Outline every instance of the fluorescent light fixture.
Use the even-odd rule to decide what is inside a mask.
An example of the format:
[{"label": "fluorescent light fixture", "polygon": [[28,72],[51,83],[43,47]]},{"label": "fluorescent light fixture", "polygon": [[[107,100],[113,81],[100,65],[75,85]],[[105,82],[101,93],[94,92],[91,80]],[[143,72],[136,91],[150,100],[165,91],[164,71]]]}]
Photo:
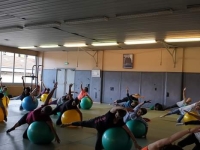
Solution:
[{"label": "fluorescent light fixture", "polygon": [[128,40],[130,41],[125,41],[124,44],[129,45],[143,44],[147,44],[156,43],[156,41],[154,40]]},{"label": "fluorescent light fixture", "polygon": [[177,39],[179,38],[175,38],[173,39],[165,39],[165,42],[193,42],[200,41],[200,38],[183,38]]},{"label": "fluorescent light fixture", "polygon": [[97,22],[108,21],[109,19],[110,18],[103,16],[105,17],[97,17],[87,18],[83,18],[75,20],[67,20],[66,19],[65,24],[71,25],[76,24],[81,24],[88,23]]},{"label": "fluorescent light fixture", "polygon": [[61,23],[59,22],[52,22],[48,23],[43,23],[33,24],[29,24],[25,25],[25,28],[28,29],[34,29],[47,28],[60,27]]},{"label": "fluorescent light fixture", "polygon": [[37,47],[34,46],[31,46],[27,47],[17,47],[20,49],[32,49]]},{"label": "fluorescent light fixture", "polygon": [[111,42],[113,43],[110,42],[108,43],[93,43],[90,45],[97,46],[114,46],[119,44],[116,42]]},{"label": "fluorescent light fixture", "polygon": [[165,15],[172,14],[173,12],[173,10],[171,9],[165,9],[167,10],[153,11],[155,12],[140,13],[133,14],[121,15],[117,15],[116,17],[120,19],[130,19],[135,18],[150,17],[154,16]]},{"label": "fluorescent light fixture", "polygon": [[187,9],[192,12],[200,11],[200,5],[198,4],[194,5],[189,5],[188,4]]},{"label": "fluorescent light fixture", "polygon": [[9,32],[22,31],[23,29],[23,27],[17,26],[14,26],[10,27],[6,27],[0,28],[0,33],[5,33]]},{"label": "fluorescent light fixture", "polygon": [[74,43],[72,44],[65,44],[62,46],[67,47],[86,47],[88,46],[84,43]]},{"label": "fluorescent light fixture", "polygon": [[58,45],[42,45],[38,47],[42,48],[57,48],[61,46]]}]

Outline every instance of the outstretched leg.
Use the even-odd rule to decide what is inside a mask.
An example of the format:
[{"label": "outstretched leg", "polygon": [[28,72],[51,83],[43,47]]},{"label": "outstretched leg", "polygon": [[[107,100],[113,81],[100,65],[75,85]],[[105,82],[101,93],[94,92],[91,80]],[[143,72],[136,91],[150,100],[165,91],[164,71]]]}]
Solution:
[{"label": "outstretched leg", "polygon": [[169,115],[180,113],[179,109],[174,109],[176,110],[171,111],[168,113],[164,115],[160,116],[161,118]]},{"label": "outstretched leg", "polygon": [[178,105],[176,104],[173,105],[165,108],[163,109],[165,110],[178,107]]},{"label": "outstretched leg", "polygon": [[61,125],[61,127],[69,126],[73,125],[74,126],[80,126],[90,128],[95,128],[95,119],[89,119],[91,120],[83,121],[74,122],[70,123]]},{"label": "outstretched leg", "polygon": [[22,125],[27,123],[26,120],[28,113],[24,115],[14,126],[6,131],[8,133],[14,130],[16,130],[14,129]]}]

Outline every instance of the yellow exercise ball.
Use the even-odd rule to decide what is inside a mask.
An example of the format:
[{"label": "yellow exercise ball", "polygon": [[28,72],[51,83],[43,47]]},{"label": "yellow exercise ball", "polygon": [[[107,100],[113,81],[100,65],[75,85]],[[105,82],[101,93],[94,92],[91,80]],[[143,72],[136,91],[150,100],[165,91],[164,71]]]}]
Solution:
[{"label": "yellow exercise ball", "polygon": [[[63,113],[61,118],[62,124],[73,123],[71,122],[81,121],[81,117],[78,111],[74,109],[70,110],[68,110]],[[73,126],[68,126],[71,127],[75,127]]]},{"label": "yellow exercise ball", "polygon": [[2,100],[4,107],[7,107],[10,101],[10,99],[6,96],[5,95],[2,99]]},{"label": "yellow exercise ball", "polygon": [[[184,116],[183,121],[186,122],[197,120],[199,120],[193,116],[188,114],[187,112]],[[195,112],[190,112],[196,115],[199,115]]]},{"label": "yellow exercise ball", "polygon": [[[2,108],[0,108],[0,122],[4,120],[4,116]],[[6,117],[8,114],[8,112],[6,108]]]},{"label": "yellow exercise ball", "polygon": [[[40,99],[41,99],[42,102],[45,102],[48,96],[48,94],[42,94]],[[48,101],[51,102],[53,100],[51,99]]]},{"label": "yellow exercise ball", "polygon": [[48,95],[49,94],[42,94],[40,99],[41,99],[42,102],[45,102]]}]

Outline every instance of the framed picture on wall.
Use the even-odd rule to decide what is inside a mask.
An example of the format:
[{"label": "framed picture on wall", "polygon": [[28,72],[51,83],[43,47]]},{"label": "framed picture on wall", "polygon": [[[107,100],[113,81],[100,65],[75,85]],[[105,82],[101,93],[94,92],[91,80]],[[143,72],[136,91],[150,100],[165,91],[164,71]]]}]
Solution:
[{"label": "framed picture on wall", "polygon": [[133,54],[123,54],[123,68],[126,69],[132,69],[133,67]]}]

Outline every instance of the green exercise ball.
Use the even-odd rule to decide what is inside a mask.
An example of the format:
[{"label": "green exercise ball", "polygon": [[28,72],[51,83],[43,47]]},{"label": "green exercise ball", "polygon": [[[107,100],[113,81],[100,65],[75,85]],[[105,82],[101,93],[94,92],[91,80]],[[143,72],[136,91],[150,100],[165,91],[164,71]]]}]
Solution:
[{"label": "green exercise ball", "polygon": [[86,109],[87,110],[91,108],[93,104],[93,102],[87,97],[83,97],[85,98],[82,98],[80,103],[81,109]]},{"label": "green exercise ball", "polygon": [[140,138],[146,134],[146,130],[147,130],[146,126],[142,121],[138,120],[131,120],[126,123],[127,126],[132,132],[136,138]]},{"label": "green exercise ball", "polygon": [[47,123],[45,122],[35,121],[37,122],[30,123],[32,124],[28,127],[27,134],[27,135],[30,141],[36,144],[46,144],[51,143],[54,138],[54,135]]},{"label": "green exercise ball", "polygon": [[114,128],[111,128],[105,131],[102,137],[102,144],[105,150],[130,150],[132,146],[132,141],[128,134],[126,132],[122,127],[118,127]]}]

